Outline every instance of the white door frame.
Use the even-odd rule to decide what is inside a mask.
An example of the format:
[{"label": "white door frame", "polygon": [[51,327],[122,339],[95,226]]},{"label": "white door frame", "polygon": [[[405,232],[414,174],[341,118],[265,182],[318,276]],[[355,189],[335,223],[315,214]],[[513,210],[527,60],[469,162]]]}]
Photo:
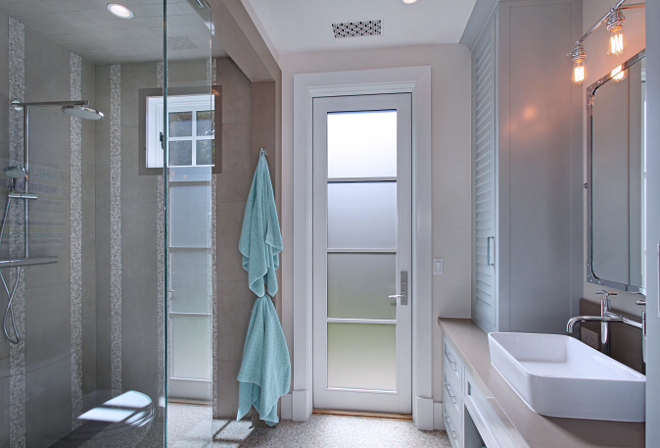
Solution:
[{"label": "white door frame", "polygon": [[294,160],[293,325],[294,329],[291,404],[287,407],[292,414],[281,417],[305,422],[312,415],[312,379],[313,375],[312,338],[312,151],[312,100],[316,97],[347,95],[391,93],[412,93],[412,159],[413,245],[411,289],[416,300],[412,300],[412,391],[413,419],[418,429],[433,430],[432,376],[433,372],[432,330],[434,320],[432,310],[432,180],[431,67],[417,67],[294,75]]}]

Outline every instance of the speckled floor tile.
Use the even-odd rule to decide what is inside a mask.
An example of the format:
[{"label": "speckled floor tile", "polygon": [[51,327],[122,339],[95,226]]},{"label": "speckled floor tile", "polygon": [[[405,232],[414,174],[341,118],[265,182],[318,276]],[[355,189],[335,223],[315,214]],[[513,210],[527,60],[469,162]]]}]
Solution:
[{"label": "speckled floor tile", "polygon": [[337,416],[313,415],[308,422],[302,422],[282,421],[275,429],[257,428],[238,448],[383,448],[401,448],[405,447],[416,448],[442,448],[451,446],[445,431],[437,431],[429,432],[417,430],[411,422],[382,419],[375,419]]}]

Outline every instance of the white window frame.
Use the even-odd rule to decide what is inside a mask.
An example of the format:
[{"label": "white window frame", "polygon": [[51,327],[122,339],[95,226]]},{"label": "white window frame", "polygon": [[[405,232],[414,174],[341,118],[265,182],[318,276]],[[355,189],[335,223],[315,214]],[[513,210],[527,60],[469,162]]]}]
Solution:
[{"label": "white window frame", "polygon": [[[196,117],[195,112],[200,111],[215,110],[215,94],[192,94],[184,95],[168,96],[167,113],[186,112],[193,112],[193,128],[191,137],[165,137],[166,142],[172,141],[193,140],[192,153],[192,165],[170,165],[168,153],[168,167],[183,166],[214,166],[214,162],[210,165],[196,165],[196,140],[210,140],[215,139],[215,135],[201,136],[196,136]],[[147,96],[146,101],[146,168],[163,168],[163,147],[160,140],[160,135],[165,135],[163,118],[164,112],[164,103],[163,96]]]}]

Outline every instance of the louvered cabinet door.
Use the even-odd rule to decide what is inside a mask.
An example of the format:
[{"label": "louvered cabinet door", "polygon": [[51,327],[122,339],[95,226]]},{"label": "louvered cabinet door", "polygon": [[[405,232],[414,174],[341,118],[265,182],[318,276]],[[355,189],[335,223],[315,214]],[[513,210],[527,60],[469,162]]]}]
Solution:
[{"label": "louvered cabinet door", "polygon": [[473,117],[473,207],[473,270],[472,317],[481,327],[490,331],[497,330],[496,318],[497,314],[496,279],[496,160],[496,120],[495,107],[496,103],[495,76],[496,67],[494,25],[492,21],[484,30],[472,53]]}]

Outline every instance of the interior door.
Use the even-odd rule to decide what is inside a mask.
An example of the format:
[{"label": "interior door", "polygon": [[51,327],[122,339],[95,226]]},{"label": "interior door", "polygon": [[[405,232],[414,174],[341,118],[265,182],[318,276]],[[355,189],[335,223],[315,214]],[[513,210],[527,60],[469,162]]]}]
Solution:
[{"label": "interior door", "polygon": [[314,370],[314,408],[397,413],[411,413],[411,303],[413,296],[408,279],[411,274],[411,94],[404,93],[315,98],[313,105],[313,212]]}]

